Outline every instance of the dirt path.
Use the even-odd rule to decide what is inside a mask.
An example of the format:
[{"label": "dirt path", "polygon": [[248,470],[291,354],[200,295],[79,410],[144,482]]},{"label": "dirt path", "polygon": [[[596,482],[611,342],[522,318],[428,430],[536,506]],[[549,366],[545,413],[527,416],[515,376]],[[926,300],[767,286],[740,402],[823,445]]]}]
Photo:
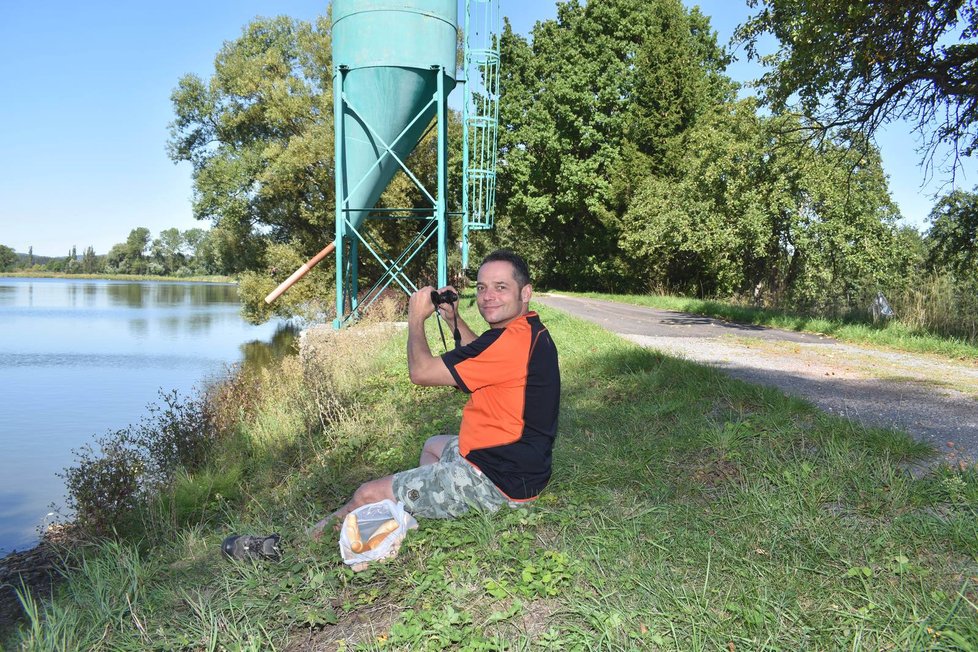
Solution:
[{"label": "dirt path", "polygon": [[592,299],[552,295],[535,296],[533,300],[593,322],[640,345],[683,358],[717,367],[738,379],[779,388],[786,393],[803,397],[825,410],[864,424],[904,430],[916,439],[930,443],[952,464],[978,462],[978,365],[919,354],[886,351],[839,342],[829,337],[727,322],[706,317]]}]

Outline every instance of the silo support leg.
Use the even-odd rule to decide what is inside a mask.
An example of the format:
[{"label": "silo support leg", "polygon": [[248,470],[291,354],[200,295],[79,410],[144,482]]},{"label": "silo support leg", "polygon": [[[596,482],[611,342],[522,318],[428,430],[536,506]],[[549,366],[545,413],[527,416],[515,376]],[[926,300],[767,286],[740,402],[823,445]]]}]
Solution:
[{"label": "silo support leg", "polygon": [[438,227],[438,258],[437,281],[439,289],[447,285],[447,223],[446,206],[447,166],[447,99],[445,91],[445,68],[437,68],[437,98],[438,114],[437,118],[438,130],[438,170],[436,210],[436,216]]}]

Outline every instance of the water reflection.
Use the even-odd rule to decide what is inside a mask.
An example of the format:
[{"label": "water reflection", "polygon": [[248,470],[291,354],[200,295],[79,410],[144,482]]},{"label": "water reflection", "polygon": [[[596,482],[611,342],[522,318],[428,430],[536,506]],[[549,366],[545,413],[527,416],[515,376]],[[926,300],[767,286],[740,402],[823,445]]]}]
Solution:
[{"label": "water reflection", "polygon": [[190,301],[192,305],[212,305],[217,303],[238,304],[237,287],[232,285],[218,284],[198,284],[193,286],[190,296]]},{"label": "water reflection", "polygon": [[284,357],[297,351],[297,341],[300,330],[297,326],[287,323],[279,326],[269,342],[255,340],[241,345],[240,349],[243,357],[242,363],[242,369],[246,372],[259,370],[264,368]]},{"label": "water reflection", "polygon": [[94,307],[97,303],[99,292],[99,286],[95,283],[80,283],[72,282],[64,285],[64,290],[68,300],[67,304],[73,307],[81,305],[88,307]]},{"label": "water reflection", "polygon": [[128,329],[130,333],[140,339],[143,339],[149,332],[149,321],[144,318],[140,318],[136,319],[132,319],[128,320]]},{"label": "water reflection", "polygon": [[236,286],[229,284],[213,284],[166,282],[147,282],[145,283],[114,283],[107,286],[108,294],[112,305],[139,308],[149,304],[159,307],[188,305],[195,306],[210,306],[223,303],[237,304]]},{"label": "water reflection", "polygon": [[97,285],[93,283],[87,283],[83,285],[84,301],[85,307],[96,307],[99,293],[99,289]]},{"label": "water reflection", "polygon": [[181,305],[185,303],[188,295],[188,286],[176,284],[166,284],[152,287],[154,304],[161,306],[167,305],[172,306]]},{"label": "water reflection", "polygon": [[106,286],[106,292],[111,305],[116,306],[123,306],[131,308],[140,308],[145,305],[144,286],[142,283],[111,283]]}]

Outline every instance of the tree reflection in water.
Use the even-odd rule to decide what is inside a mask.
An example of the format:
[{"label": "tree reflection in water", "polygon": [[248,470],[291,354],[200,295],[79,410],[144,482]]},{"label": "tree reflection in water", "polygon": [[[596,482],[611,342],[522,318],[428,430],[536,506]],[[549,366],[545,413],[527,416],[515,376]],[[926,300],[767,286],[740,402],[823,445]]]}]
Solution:
[{"label": "tree reflection in water", "polygon": [[279,360],[286,355],[297,352],[298,343],[299,327],[290,323],[282,323],[268,342],[256,340],[241,345],[242,357],[241,367],[243,371],[247,372],[260,370]]},{"label": "tree reflection in water", "polygon": [[108,282],[107,293],[112,305],[139,308],[149,305],[160,306],[177,306],[181,305],[202,306],[211,306],[215,304],[234,304],[238,302],[236,286],[231,284],[183,282],[130,282]]}]

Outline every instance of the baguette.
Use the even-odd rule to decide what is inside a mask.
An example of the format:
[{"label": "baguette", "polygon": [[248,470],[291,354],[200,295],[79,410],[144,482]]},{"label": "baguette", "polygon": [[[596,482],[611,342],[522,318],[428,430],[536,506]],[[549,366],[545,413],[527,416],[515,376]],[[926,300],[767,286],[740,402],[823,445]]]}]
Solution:
[{"label": "baguette", "polygon": [[354,553],[358,553],[362,551],[364,547],[361,537],[356,514],[349,514],[344,522],[344,530],[350,543],[350,548]]},{"label": "baguette", "polygon": [[394,519],[389,519],[380,525],[363,547],[363,551],[373,550],[380,545],[383,540],[398,528],[398,522]]}]

